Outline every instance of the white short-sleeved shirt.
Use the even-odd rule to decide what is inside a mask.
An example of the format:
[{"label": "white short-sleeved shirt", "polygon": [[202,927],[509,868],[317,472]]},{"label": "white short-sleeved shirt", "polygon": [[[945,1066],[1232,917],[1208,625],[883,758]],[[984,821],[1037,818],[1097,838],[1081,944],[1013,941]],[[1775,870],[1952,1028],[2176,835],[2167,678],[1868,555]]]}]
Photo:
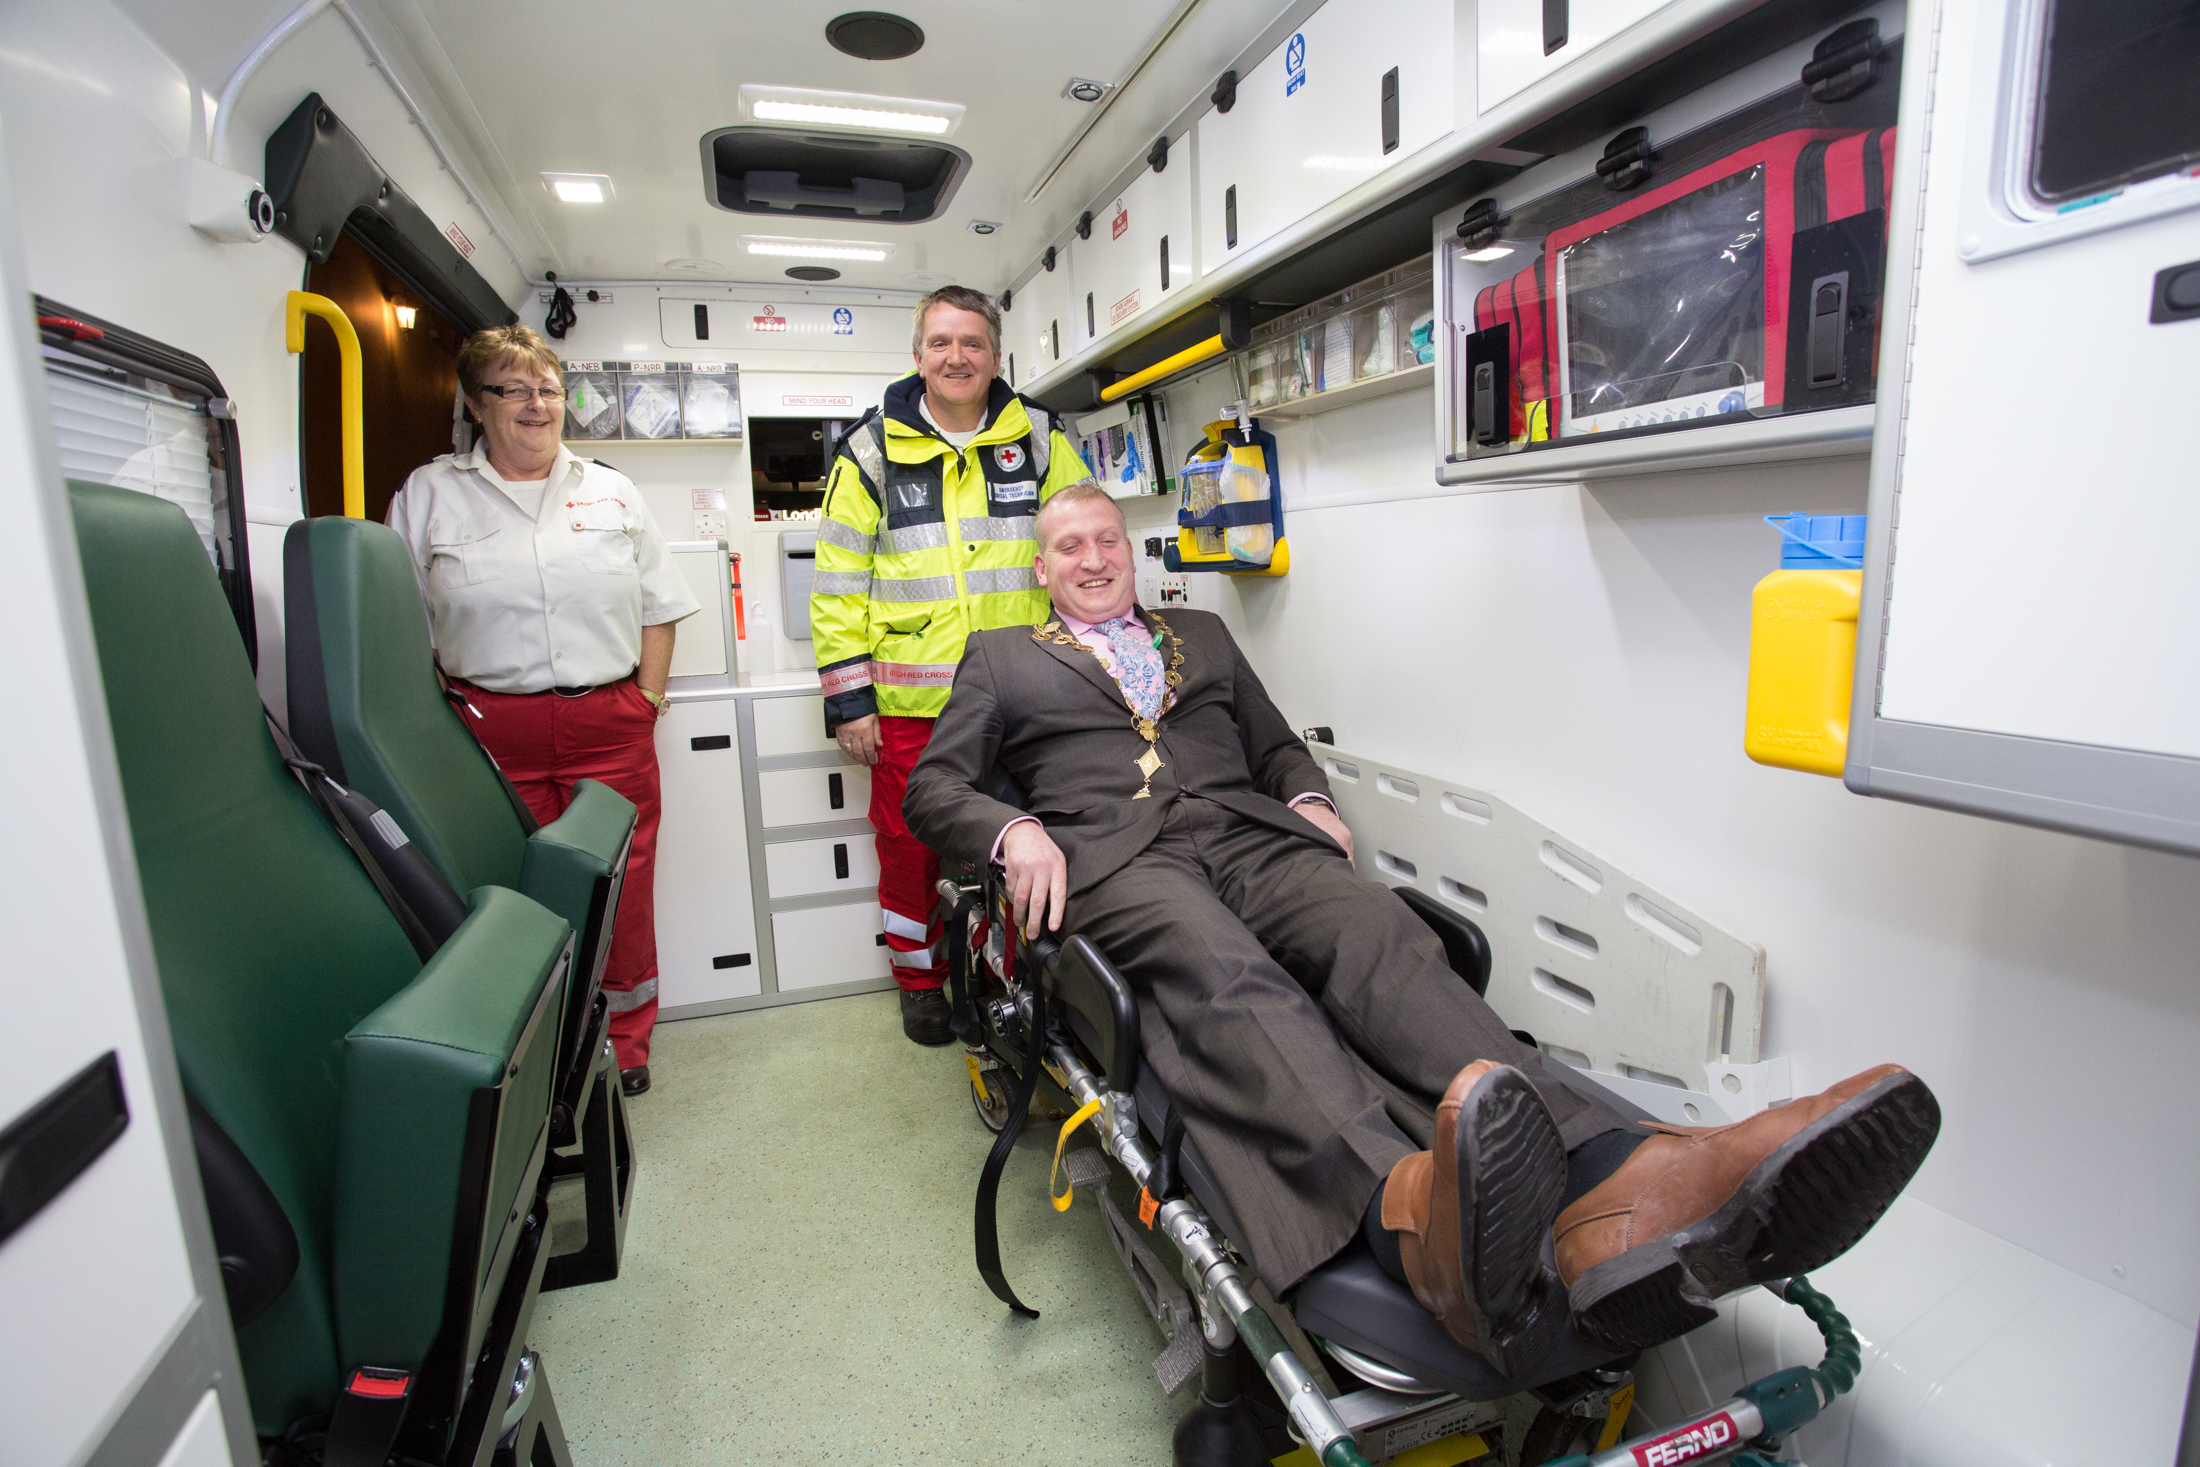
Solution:
[{"label": "white short-sleeved shirt", "polygon": [[676,567],[638,489],[621,472],[577,457],[561,445],[533,514],[535,485],[504,486],[479,445],[469,455],[445,455],[414,471],[391,503],[386,521],[409,545],[425,599],[440,663],[446,672],[495,692],[526,693],[613,682],[637,668],[641,627],[680,620],[702,609]]}]

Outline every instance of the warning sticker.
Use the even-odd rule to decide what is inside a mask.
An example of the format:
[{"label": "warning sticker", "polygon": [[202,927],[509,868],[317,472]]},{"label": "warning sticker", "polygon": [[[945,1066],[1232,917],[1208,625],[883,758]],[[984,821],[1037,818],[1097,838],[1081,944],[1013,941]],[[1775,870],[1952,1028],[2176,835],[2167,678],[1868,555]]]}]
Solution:
[{"label": "warning sticker", "polygon": [[1111,326],[1122,322],[1137,313],[1140,308],[1141,290],[1136,289],[1110,306],[1110,322]]}]

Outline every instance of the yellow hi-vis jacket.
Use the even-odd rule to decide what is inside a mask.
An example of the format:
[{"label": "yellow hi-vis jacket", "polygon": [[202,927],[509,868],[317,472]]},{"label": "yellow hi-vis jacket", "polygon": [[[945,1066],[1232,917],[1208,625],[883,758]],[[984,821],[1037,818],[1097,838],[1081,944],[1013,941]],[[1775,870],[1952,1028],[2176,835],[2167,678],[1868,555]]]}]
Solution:
[{"label": "yellow hi-vis jacket", "polygon": [[922,378],[912,374],[887,388],[882,407],[858,422],[839,443],[819,524],[810,624],[823,688],[827,732],[866,715],[937,717],[944,707],[970,631],[1037,623],[1049,603],[1035,576],[1034,518],[1040,505],[1059,489],[1091,477],[1054,413],[1021,397],[997,378],[991,385],[984,426],[959,454],[921,415]]}]

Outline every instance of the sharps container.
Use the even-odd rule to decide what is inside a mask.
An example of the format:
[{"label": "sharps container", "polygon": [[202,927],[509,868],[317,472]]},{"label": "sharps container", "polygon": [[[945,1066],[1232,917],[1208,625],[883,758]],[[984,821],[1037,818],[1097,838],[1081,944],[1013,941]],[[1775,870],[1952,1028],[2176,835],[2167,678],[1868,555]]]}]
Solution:
[{"label": "sharps container", "polygon": [[1836,777],[1843,774],[1852,690],[1866,522],[1863,515],[1818,516],[1798,513],[1765,517],[1781,535],[1781,568],[1761,580],[1754,589],[1744,752],[1758,763]]}]

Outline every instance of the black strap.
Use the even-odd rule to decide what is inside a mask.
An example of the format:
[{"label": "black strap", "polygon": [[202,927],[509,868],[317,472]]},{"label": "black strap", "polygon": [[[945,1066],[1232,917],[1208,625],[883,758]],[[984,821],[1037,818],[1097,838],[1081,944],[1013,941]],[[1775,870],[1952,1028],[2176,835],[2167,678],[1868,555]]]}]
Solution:
[{"label": "black strap", "polygon": [[433,956],[439,946],[413,910],[397,893],[340,801],[334,798],[335,783],[321,766],[301,756],[283,728],[263,704],[263,713],[280,756],[353,854],[423,962]]},{"label": "black strap", "polygon": [[480,717],[464,693],[446,683],[441,687],[444,698],[451,706],[461,727],[467,732],[491,767],[526,836],[532,837],[540,828],[539,822],[529,806],[467,720],[469,716]]},{"label": "black strap", "polygon": [[1150,1173],[1143,1195],[1156,1204],[1172,1200],[1184,1191],[1180,1168],[1181,1150],[1185,1135],[1185,1127],[1180,1110],[1172,1107],[1164,1132],[1160,1153]]},{"label": "black strap", "polygon": [[1887,129],[1877,129],[1866,134],[1863,143],[1862,169],[1864,189],[1864,207],[1867,212],[1885,207],[1885,186],[1883,142]]},{"label": "black strap", "polygon": [[1037,1319],[1039,1312],[1020,1302],[1007,1281],[1001,1264],[997,1226],[997,1198],[1000,1179],[1023,1127],[1024,1120],[1035,1095],[1041,1064],[1048,1015],[1046,987],[1036,969],[1031,972],[1032,1009],[1024,1068],[1011,1103],[1011,1111],[986,1160],[977,1190],[974,1229],[977,1267],[992,1293],[1019,1315]]},{"label": "black strap", "polygon": [[1829,212],[1827,155],[1832,143],[1824,138],[1809,142],[1801,151],[1794,170],[1792,231],[1797,233],[1826,224]]}]

